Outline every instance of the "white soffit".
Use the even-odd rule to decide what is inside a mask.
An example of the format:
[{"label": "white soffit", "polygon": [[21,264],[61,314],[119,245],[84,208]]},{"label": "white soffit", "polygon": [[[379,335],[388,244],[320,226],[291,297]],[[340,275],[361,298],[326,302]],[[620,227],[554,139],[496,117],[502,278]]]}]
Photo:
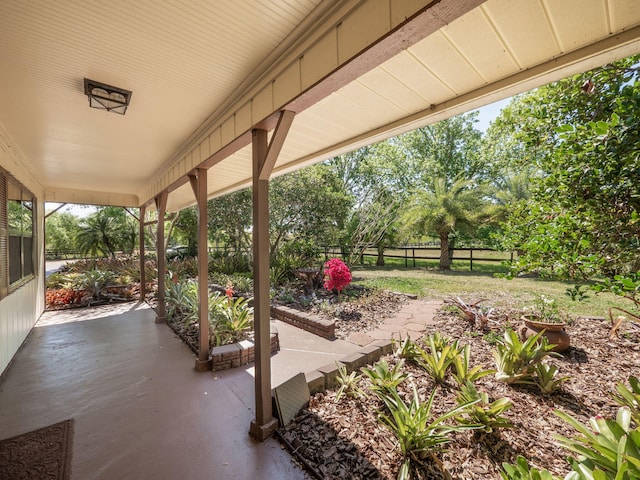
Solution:
[{"label": "white soffit", "polygon": [[[491,102],[640,51],[640,8],[637,0],[490,0],[332,94],[296,116],[273,173],[282,174],[315,162]],[[251,149],[247,146],[209,170],[210,198],[250,184]],[[189,186],[182,186],[169,195],[168,209],[178,209],[195,202]]]}]

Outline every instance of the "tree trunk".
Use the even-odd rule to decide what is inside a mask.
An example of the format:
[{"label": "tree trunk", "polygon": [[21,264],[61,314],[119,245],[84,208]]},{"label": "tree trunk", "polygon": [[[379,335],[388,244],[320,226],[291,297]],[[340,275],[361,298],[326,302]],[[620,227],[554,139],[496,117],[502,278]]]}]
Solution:
[{"label": "tree trunk", "polygon": [[451,264],[449,254],[449,233],[440,233],[441,250],[440,255],[440,260],[439,267],[441,271],[447,271],[451,270]]},{"label": "tree trunk", "polygon": [[380,243],[377,247],[377,252],[378,254],[376,262],[376,266],[384,266],[385,264],[384,257],[384,253],[385,247],[381,244]]}]

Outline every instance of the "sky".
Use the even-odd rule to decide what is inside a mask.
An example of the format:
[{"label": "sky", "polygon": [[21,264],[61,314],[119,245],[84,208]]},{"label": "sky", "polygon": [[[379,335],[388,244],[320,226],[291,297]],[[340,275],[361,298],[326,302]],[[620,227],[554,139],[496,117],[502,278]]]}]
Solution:
[{"label": "sky", "polygon": [[[487,129],[492,121],[496,118],[502,108],[507,105],[511,98],[508,98],[480,108],[479,111],[478,121],[475,126],[476,128],[484,133]],[[70,204],[63,207],[58,211],[63,212],[68,212],[78,217],[83,218],[88,216],[96,211],[96,207]],[[61,204],[57,203],[47,202],[46,207],[47,212],[51,211]]]}]

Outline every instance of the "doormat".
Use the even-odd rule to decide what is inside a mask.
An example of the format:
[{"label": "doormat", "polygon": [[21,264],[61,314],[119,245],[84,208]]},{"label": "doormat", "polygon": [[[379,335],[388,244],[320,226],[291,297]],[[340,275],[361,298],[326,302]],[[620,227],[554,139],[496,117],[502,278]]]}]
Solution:
[{"label": "doormat", "polygon": [[0,441],[0,479],[32,479],[65,480],[70,479],[73,436],[73,419],[71,419]]}]

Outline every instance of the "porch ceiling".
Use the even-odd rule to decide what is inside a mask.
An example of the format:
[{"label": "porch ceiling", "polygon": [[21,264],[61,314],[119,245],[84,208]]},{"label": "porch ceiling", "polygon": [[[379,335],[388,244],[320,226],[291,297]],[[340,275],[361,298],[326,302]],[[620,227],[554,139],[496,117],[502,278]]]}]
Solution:
[{"label": "porch ceiling", "polygon": [[[368,3],[385,14],[353,21],[344,35],[354,46],[396,7],[395,0],[340,1],[276,0],[235,0],[160,2],[153,0],[99,2],[0,0],[0,133],[20,149],[22,161],[45,190],[45,200],[138,206],[165,188],[172,188],[167,209],[178,209],[196,202],[184,175],[243,133],[246,139],[210,164],[208,187],[210,198],[250,184],[251,154],[243,129],[228,130],[230,119],[236,127],[256,111],[233,110],[256,82],[312,29],[335,28],[340,11],[350,12]],[[347,83],[325,90],[325,95],[299,109],[274,170],[276,175],[520,92],[558,78],[640,51],[640,11],[635,0],[488,0]],[[83,77],[134,91],[131,104],[124,117],[91,109],[83,92]],[[271,102],[272,111],[282,107],[295,109],[295,102]],[[480,1],[442,0],[441,4],[476,4]],[[332,44],[316,50],[320,55],[332,51]],[[220,138],[213,146],[217,119]]]}]

